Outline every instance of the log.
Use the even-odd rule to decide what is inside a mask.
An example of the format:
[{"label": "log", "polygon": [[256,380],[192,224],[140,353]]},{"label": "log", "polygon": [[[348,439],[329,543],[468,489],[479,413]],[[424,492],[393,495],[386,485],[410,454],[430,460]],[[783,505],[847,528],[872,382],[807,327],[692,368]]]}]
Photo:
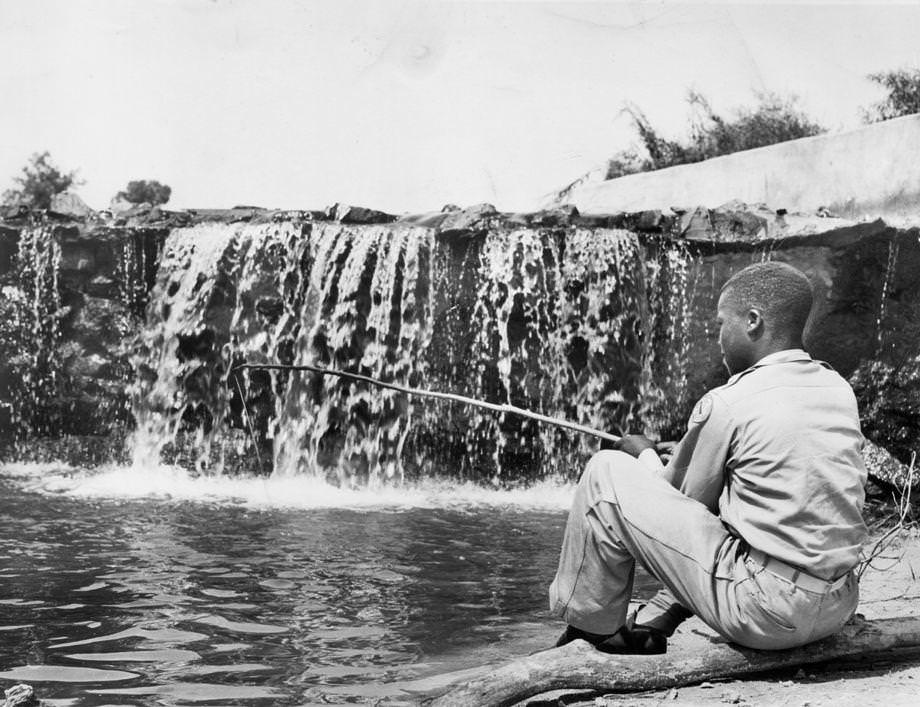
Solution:
[{"label": "log", "polygon": [[529,697],[560,689],[624,692],[663,689],[704,681],[845,658],[851,659],[878,653],[920,651],[920,616],[870,620],[853,620],[835,635],[797,648],[773,651],[747,649],[731,643],[713,641],[709,649],[694,652],[674,651],[662,655],[644,656],[633,655],[619,656],[601,653],[581,639],[562,647],[538,652],[503,665],[462,672],[455,681],[426,694],[415,695],[420,704],[432,707],[496,707],[516,704]]}]

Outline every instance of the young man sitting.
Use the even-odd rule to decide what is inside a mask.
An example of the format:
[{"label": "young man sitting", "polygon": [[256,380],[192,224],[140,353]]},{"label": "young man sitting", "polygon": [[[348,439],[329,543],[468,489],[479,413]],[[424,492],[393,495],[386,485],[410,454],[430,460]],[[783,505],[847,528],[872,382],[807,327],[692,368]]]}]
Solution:
[{"label": "young man sitting", "polygon": [[[770,262],[744,268],[725,284],[718,302],[719,342],[730,377],[726,384],[707,393],[695,406],[686,433],[665,468],[649,440],[637,434],[624,437],[615,451],[600,451],[590,460],[578,485],[566,527],[558,570],[550,590],[551,611],[569,624],[557,645],[582,638],[602,651],[614,653],[661,653],[678,624],[693,613],[726,639],[754,649],[782,649],[814,641],[838,631],[857,609],[858,589],[854,570],[867,531],[861,515],[866,474],[860,451],[863,442],[855,398],[848,383],[825,364],[813,360],[803,349],[803,331],[814,299],[809,281],[801,272],[785,264]],[[635,615],[627,617],[636,560],[666,587]]]}]

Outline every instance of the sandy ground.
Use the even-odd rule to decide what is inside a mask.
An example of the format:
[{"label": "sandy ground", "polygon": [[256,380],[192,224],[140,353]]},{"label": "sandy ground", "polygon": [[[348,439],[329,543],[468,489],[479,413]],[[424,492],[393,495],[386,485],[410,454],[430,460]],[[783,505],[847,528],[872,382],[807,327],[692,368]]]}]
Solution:
[{"label": "sandy ground", "polygon": [[[762,674],[755,677],[710,682],[668,690],[596,697],[568,692],[555,692],[521,703],[533,707],[568,705],[575,707],[598,707],[626,705],[645,707],[652,705],[783,705],[793,707],[861,707],[865,705],[920,706],[920,651],[911,655],[822,664]],[[864,574],[861,583],[861,603],[858,611],[868,619],[920,615],[920,533],[915,527],[902,533]],[[675,646],[684,646],[712,633],[695,618],[682,626],[671,640]]]}]

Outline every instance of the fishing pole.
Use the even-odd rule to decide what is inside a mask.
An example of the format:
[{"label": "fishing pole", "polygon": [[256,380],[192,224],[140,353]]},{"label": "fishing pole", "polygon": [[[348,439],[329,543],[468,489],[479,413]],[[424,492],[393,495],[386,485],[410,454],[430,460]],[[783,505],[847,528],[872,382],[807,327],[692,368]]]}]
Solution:
[{"label": "fishing pole", "polygon": [[496,404],[460,395],[409,387],[376,379],[368,376],[339,370],[306,364],[296,365],[243,363],[234,367],[231,372],[243,369],[286,370],[301,370],[326,375],[330,375],[364,382],[410,395],[446,400],[485,409],[502,414],[512,414],[590,435],[616,443],[620,441],[620,437],[585,426],[568,420],[547,416],[508,404]]}]

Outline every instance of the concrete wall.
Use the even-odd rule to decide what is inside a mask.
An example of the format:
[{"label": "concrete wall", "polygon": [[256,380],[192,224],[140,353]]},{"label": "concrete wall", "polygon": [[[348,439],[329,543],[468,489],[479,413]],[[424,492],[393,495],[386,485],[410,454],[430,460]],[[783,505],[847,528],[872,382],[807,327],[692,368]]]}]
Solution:
[{"label": "concrete wall", "polygon": [[916,216],[920,209],[920,115],[912,115],[846,132],[797,140],[711,159],[700,163],[679,166],[576,187],[563,201],[573,204],[583,213],[607,213],[703,205],[712,208],[735,199],[751,204],[764,203],[773,209],[811,213],[823,206],[840,215],[857,218],[869,215],[895,217]]}]

